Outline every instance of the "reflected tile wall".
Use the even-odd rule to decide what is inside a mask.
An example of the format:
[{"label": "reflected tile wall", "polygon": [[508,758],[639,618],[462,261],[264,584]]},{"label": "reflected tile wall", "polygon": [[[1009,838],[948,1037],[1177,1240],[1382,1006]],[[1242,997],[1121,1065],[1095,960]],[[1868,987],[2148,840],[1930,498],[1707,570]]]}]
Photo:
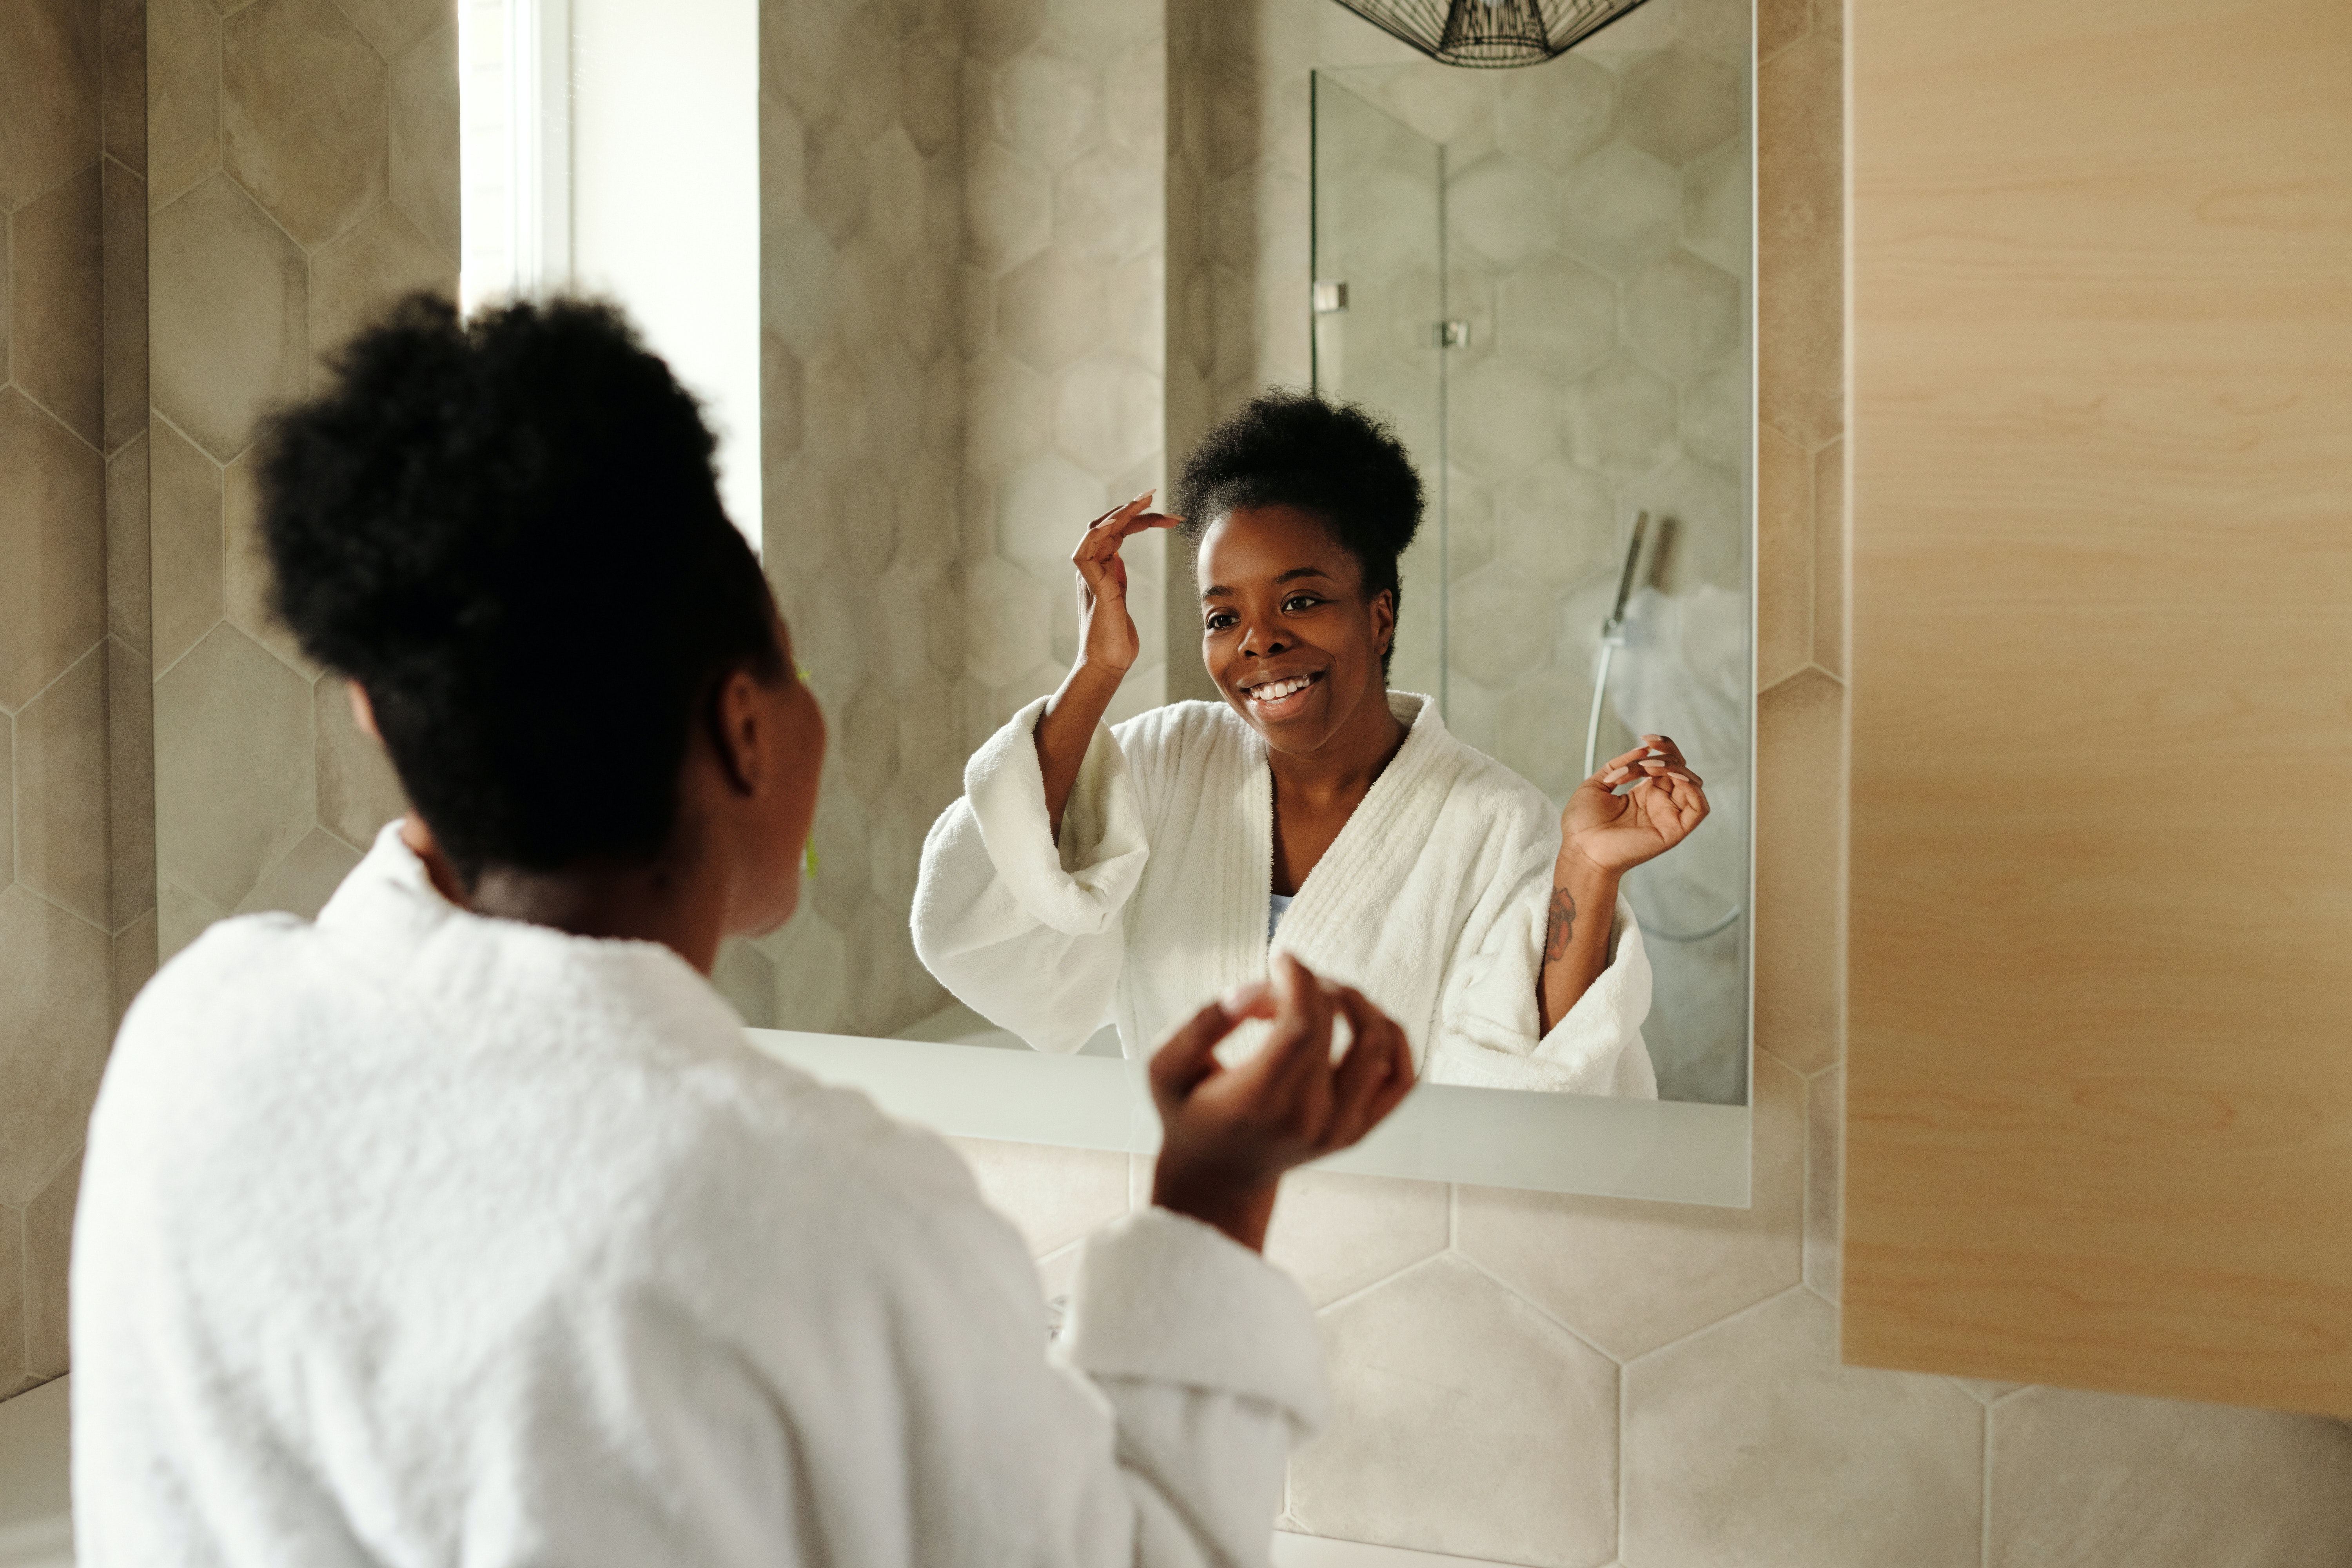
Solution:
[{"label": "reflected tile wall", "polygon": [[118,0],[29,0],[0,16],[0,1398],[67,1371],[66,1296],[71,1223],[84,1125],[121,1008],[154,966],[152,793],[147,692],[143,25],[139,5]]}]

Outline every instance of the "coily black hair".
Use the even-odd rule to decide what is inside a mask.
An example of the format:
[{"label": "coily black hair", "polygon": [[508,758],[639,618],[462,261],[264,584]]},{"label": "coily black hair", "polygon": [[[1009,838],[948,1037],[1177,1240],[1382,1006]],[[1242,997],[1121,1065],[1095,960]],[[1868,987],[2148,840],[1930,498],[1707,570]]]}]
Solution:
[{"label": "coily black hair", "polygon": [[712,461],[715,444],[695,401],[612,306],[575,300],[507,304],[464,319],[445,300],[416,294],[343,350],[323,393],[273,417],[264,436],[261,531],[274,575],[275,607],[311,658],[364,689],[398,777],[457,871],[470,888],[487,867],[547,871],[594,861],[641,863],[660,854],[677,828],[679,780],[691,733],[731,671],[784,679],[771,596],[757,558],[721,508]]},{"label": "coily black hair", "polygon": [[[1359,405],[1332,403],[1308,393],[1276,388],[1259,392],[1203,436],[1182,464],[1170,508],[1185,520],[1177,531],[1195,552],[1207,526],[1238,508],[1287,505],[1315,516],[1359,565],[1367,599],[1385,590],[1401,612],[1400,559],[1418,532],[1425,506],[1422,481],[1405,447],[1385,419]],[[1393,639],[1382,661],[1384,679],[1393,652]]]}]

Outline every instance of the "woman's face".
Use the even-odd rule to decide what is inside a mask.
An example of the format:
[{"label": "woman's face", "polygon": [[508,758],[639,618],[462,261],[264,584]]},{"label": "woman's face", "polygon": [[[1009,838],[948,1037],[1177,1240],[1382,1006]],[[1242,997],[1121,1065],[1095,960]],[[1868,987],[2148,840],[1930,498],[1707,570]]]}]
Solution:
[{"label": "woman's face", "polygon": [[1202,535],[1198,558],[1204,664],[1228,703],[1276,750],[1295,754],[1315,754],[1360,714],[1369,700],[1386,713],[1381,659],[1394,631],[1394,599],[1385,589],[1366,598],[1360,565],[1318,519],[1296,507],[1238,508],[1213,521]]}]

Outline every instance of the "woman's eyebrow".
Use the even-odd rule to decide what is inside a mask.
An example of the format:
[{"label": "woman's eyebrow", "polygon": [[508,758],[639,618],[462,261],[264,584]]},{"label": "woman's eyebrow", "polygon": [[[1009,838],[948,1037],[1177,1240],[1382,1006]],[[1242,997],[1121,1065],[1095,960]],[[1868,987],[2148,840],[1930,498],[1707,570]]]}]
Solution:
[{"label": "woman's eyebrow", "polygon": [[[1276,576],[1273,581],[1277,584],[1306,577],[1320,577],[1329,581],[1337,581],[1328,573],[1312,566],[1302,566],[1288,570]],[[1204,589],[1201,596],[1203,601],[1216,597],[1232,597],[1234,590],[1219,584]]]}]

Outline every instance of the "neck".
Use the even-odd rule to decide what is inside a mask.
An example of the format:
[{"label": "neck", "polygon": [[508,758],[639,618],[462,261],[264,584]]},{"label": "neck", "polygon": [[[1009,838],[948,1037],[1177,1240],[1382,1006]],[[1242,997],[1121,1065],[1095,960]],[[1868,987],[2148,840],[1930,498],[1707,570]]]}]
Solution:
[{"label": "neck", "polygon": [[437,890],[453,902],[481,914],[541,925],[573,935],[595,939],[646,941],[670,947],[701,973],[710,973],[721,939],[723,899],[709,885],[718,874],[707,857],[701,865],[678,865],[667,857],[645,866],[604,866],[542,873],[499,868],[485,869],[469,893],[462,889],[427,829],[412,815],[404,826],[403,838],[422,858]]},{"label": "neck", "polygon": [[1278,789],[1291,798],[1315,805],[1362,796],[1402,745],[1408,730],[1389,709],[1385,686],[1372,687],[1345,723],[1317,752],[1301,753],[1269,748],[1269,763]]}]

